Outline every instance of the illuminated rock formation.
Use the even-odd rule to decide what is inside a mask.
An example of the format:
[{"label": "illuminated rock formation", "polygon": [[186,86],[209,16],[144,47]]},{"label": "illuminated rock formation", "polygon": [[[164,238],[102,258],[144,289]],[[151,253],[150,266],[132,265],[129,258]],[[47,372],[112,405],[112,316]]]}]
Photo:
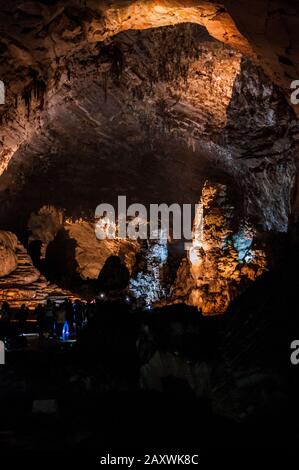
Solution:
[{"label": "illuminated rock formation", "polygon": [[5,276],[9,274],[16,269],[17,265],[17,259],[15,251],[16,250],[17,242],[15,235],[9,232],[0,231],[0,277]]},{"label": "illuminated rock formation", "polygon": [[111,256],[119,256],[132,274],[135,264],[135,257],[140,248],[139,243],[129,240],[98,240],[96,236],[95,227],[94,223],[82,220],[76,220],[66,219],[63,213],[52,206],[44,206],[36,213],[31,213],[28,223],[28,228],[30,232],[29,239],[29,243],[41,242],[40,260],[47,260],[47,257],[54,256],[54,264],[59,261],[61,246],[59,243],[59,234],[64,233],[62,239],[66,245],[68,244],[73,247],[71,255],[73,258],[72,263],[75,267],[76,273],[82,280],[97,279],[100,272],[104,265],[106,260]]},{"label": "illuminated rock formation", "polygon": [[137,274],[136,277],[132,279],[129,286],[131,294],[137,299],[142,299],[147,307],[150,307],[161,300],[166,298],[167,294],[165,286],[167,285],[165,267],[167,263],[168,253],[168,243],[167,238],[162,237],[156,241],[152,240],[147,242],[145,249],[140,249],[141,261],[143,265],[143,269],[136,265]]},{"label": "illuminated rock formation", "polygon": [[[94,235],[94,210],[100,202],[115,203],[117,195],[126,194],[130,202],[196,204],[206,181],[228,180],[238,194],[210,220],[206,218],[205,260],[191,265],[186,259],[182,262],[175,287],[174,301],[184,300],[203,309],[204,313],[221,313],[249,279],[254,280],[264,268],[263,254],[258,252],[252,260],[241,258],[254,234],[287,233],[292,212],[292,200],[295,188],[298,123],[283,94],[247,56],[255,57],[247,41],[230,30],[228,13],[207,2],[201,6],[180,7],[160,2],[158,8],[153,2],[137,3],[120,10],[111,8],[95,15],[94,8],[75,10],[53,7],[33,5],[17,8],[20,18],[30,6],[28,29],[21,53],[13,38],[6,38],[5,58],[13,71],[16,63],[11,58],[23,62],[7,90],[7,107],[3,108],[1,169],[6,169],[0,180],[0,216],[4,227],[17,234],[25,246],[41,242],[41,258],[45,260],[55,253],[53,267],[59,258],[66,261],[66,276],[72,269],[81,280],[96,279],[109,256],[119,256],[132,274],[132,285],[137,293],[150,293],[151,301],[165,301],[184,250],[178,250],[172,267],[169,259],[158,267],[150,244],[143,254],[143,260],[149,260],[148,269],[139,269],[135,257],[140,250],[139,244],[118,240],[99,242]],[[145,28],[188,21],[204,24],[213,35],[236,47],[237,51],[215,40],[200,26],[188,24],[152,29]],[[231,229],[229,216],[230,206],[237,210],[236,220]],[[39,47],[34,47],[36,34],[40,36]],[[35,32],[36,20],[42,29]],[[124,31],[129,27],[145,30]],[[222,233],[226,226],[231,235]],[[215,217],[224,225],[221,229]],[[239,193],[243,199],[239,207]],[[40,67],[37,74],[36,60]],[[43,30],[44,20],[48,26]]]},{"label": "illuminated rock formation", "polygon": [[[55,285],[50,283],[34,266],[31,259],[23,245],[17,239],[11,232],[0,232],[1,242],[6,243],[10,250],[9,257],[12,257],[12,262],[10,260],[1,259],[1,264],[2,274],[0,280],[0,302],[7,301],[13,307],[19,307],[24,303],[29,307],[34,307],[39,303],[45,302],[49,295],[73,297],[71,293],[61,289]],[[4,272],[6,267],[10,268]]]},{"label": "illuminated rock formation", "polygon": [[5,80],[7,91],[7,107],[3,109],[2,121],[6,128],[1,151],[1,172],[5,169],[10,159],[22,143],[31,139],[34,131],[27,123],[29,113],[35,127],[44,123],[39,111],[45,106],[45,92],[55,93],[56,84],[64,73],[71,75],[73,70],[72,56],[89,45],[94,46],[122,31],[133,29],[145,29],[188,22],[192,22],[206,27],[209,33],[218,40],[228,44],[245,55],[260,62],[273,81],[282,87],[289,98],[291,80],[297,79],[298,53],[296,42],[298,9],[291,1],[286,2],[278,1],[273,7],[264,0],[255,0],[252,4],[249,12],[246,3],[227,0],[216,2],[201,0],[190,0],[183,5],[175,0],[143,1],[120,2],[116,0],[109,3],[90,0],[83,5],[80,0],[65,0],[61,2],[23,2],[13,0],[7,5],[2,5],[0,11],[0,21],[2,25],[0,77]]},{"label": "illuminated rock formation", "polygon": [[129,270],[129,272],[132,272],[135,262],[135,257],[140,245],[129,240],[96,240],[94,224],[83,222],[81,223],[65,224],[65,229],[69,235],[70,238],[76,241],[76,252],[75,254],[78,265],[78,271],[82,279],[97,279],[97,278],[107,259],[111,256],[118,256],[123,262]]},{"label": "illuminated rock formation", "polygon": [[195,240],[188,257],[184,259],[179,269],[173,293],[174,300],[180,299],[190,305],[198,307],[205,315],[224,313],[233,299],[249,282],[258,278],[267,268],[266,256],[262,249],[256,249],[256,235],[252,226],[239,218],[236,209],[229,201],[228,189],[224,184],[206,183],[203,189],[201,202],[203,206],[203,222],[202,235],[200,239],[195,235]]},{"label": "illuminated rock formation", "polygon": [[[207,172],[228,172],[238,181],[242,179],[246,187],[246,211],[268,230],[286,230],[290,211],[290,200],[295,181],[298,123],[279,90],[268,80],[260,69],[234,51],[211,39],[204,30],[194,25],[180,25],[172,28],[123,33],[108,42],[87,48],[72,57],[72,74],[63,73],[57,80],[56,85],[48,97],[47,109],[38,115],[43,119],[38,124],[31,115],[29,122],[21,105],[18,109],[18,118],[14,120],[12,138],[18,140],[18,125],[22,134],[28,124],[33,134],[15,154],[8,171],[2,175],[0,186],[1,218],[6,222],[13,207],[17,206],[24,229],[32,212],[46,205],[66,210],[66,216],[87,219],[101,200],[114,203],[114,192],[110,188],[118,183],[117,191],[136,201],[142,195],[142,202],[195,202]],[[172,47],[179,34],[180,39],[176,48]],[[90,58],[88,64],[83,66],[86,55]],[[12,231],[21,230],[7,223]],[[162,191],[162,187],[168,187],[167,193]],[[148,176],[142,175],[144,168]],[[7,135],[4,142],[9,143]]]},{"label": "illuminated rock formation", "polygon": [[46,253],[46,249],[49,243],[53,241],[58,231],[62,228],[63,224],[63,215],[61,211],[52,206],[42,206],[37,213],[31,213],[28,222],[28,229],[30,234],[29,236],[28,243],[40,242],[40,258],[45,258]]}]

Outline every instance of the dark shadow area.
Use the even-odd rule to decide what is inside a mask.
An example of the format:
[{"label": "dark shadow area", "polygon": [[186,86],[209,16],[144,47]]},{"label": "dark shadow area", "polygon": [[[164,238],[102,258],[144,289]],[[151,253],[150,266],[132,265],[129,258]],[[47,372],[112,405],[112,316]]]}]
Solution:
[{"label": "dark shadow area", "polygon": [[31,242],[30,242],[28,246],[28,253],[30,256],[34,265],[39,269],[41,268],[41,254],[42,242],[39,240],[35,240]]},{"label": "dark shadow area", "polygon": [[54,240],[48,244],[45,259],[41,266],[41,270],[51,282],[55,282],[64,287],[71,287],[76,285],[80,280],[77,270],[78,265],[75,257],[76,241],[70,238],[67,232],[62,228],[57,234]]},{"label": "dark shadow area", "polygon": [[[235,449],[288,450],[294,446],[297,438],[299,410],[297,401],[299,382],[297,370],[290,362],[290,344],[299,334],[297,299],[298,281],[295,275],[298,260],[291,256],[279,269],[265,274],[231,305],[229,312],[221,317],[204,317],[195,309],[181,304],[148,312],[135,311],[129,303],[100,301],[87,307],[88,321],[81,330],[76,347],[49,348],[44,342],[36,352],[8,353],[7,368],[1,372],[4,383],[10,374],[10,384],[0,389],[1,418],[0,431],[10,428],[13,441],[8,439],[6,446],[21,449],[105,451],[125,452],[131,449],[135,451],[188,449],[204,451],[211,449]],[[33,399],[56,399],[58,408],[56,415],[32,415]],[[25,387],[21,391],[18,385],[20,380],[25,380]]]},{"label": "dark shadow area", "polygon": [[129,271],[126,266],[121,260],[118,256],[110,256],[106,261],[102,269],[99,274],[97,283],[99,290],[108,293],[111,291],[121,291],[127,287],[130,279],[130,275]]}]

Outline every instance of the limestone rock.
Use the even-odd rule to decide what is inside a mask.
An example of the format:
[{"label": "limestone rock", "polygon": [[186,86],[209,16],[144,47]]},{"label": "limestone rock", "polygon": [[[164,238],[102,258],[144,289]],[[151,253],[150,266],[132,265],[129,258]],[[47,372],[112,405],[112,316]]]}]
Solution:
[{"label": "limestone rock", "polygon": [[63,213],[53,206],[44,206],[39,209],[37,213],[32,212],[28,221],[28,229],[30,232],[29,243],[36,240],[41,241],[44,249],[44,251],[49,242],[50,242],[54,239],[57,233],[62,226],[63,220]]},{"label": "limestone rock", "polygon": [[[13,129],[13,133],[7,129],[1,151],[1,172],[5,169],[10,159],[25,139],[29,141],[35,131],[26,122],[29,116],[40,124],[41,119],[40,110],[45,104],[45,91],[52,86],[63,73],[71,74],[73,55],[88,45],[104,41],[122,31],[137,29],[144,29],[190,22],[206,27],[212,36],[251,58],[259,61],[275,83],[282,87],[289,98],[291,81],[297,78],[298,52],[295,48],[298,12],[293,3],[278,1],[274,9],[264,0],[256,0],[251,4],[250,15],[246,3],[228,0],[218,3],[200,0],[194,0],[183,7],[174,0],[165,2],[152,0],[147,2],[132,1],[123,3],[115,0],[107,5],[102,2],[83,7],[82,2],[67,0],[52,5],[39,4],[32,9],[32,2],[23,3],[18,0],[12,0],[8,6],[2,5],[0,11],[0,20],[3,27],[3,39],[1,43],[2,61],[0,65],[0,76],[5,78],[7,86],[7,107],[4,111],[5,120]],[[20,117],[17,121],[12,103],[19,94],[17,100]],[[276,33],[275,41],[273,35],[274,29]]]},{"label": "limestone rock", "polygon": [[78,266],[77,270],[82,279],[97,279],[107,259],[111,256],[118,256],[124,263],[130,272],[132,272],[135,262],[135,256],[139,249],[139,245],[138,242],[127,240],[121,240],[117,239],[113,240],[97,240],[95,232],[95,224],[83,221],[79,221],[72,223],[66,223],[65,228],[70,238],[76,242],[75,255],[76,261]]},{"label": "limestone rock", "polygon": [[15,235],[10,232],[0,231],[0,277],[6,276],[15,270],[17,266],[17,258],[15,252],[17,241]]},{"label": "limestone rock", "polygon": [[134,267],[136,254],[139,249],[139,243],[128,240],[98,240],[95,233],[95,224],[90,221],[66,219],[62,211],[52,206],[44,206],[36,212],[31,214],[28,223],[28,228],[30,232],[29,242],[38,241],[42,244],[41,254],[44,259],[47,255],[47,248],[51,242],[56,243],[58,232],[63,231],[70,244],[74,245],[73,254],[73,260],[72,264],[76,265],[77,274],[84,280],[97,278],[107,259],[111,256],[119,256],[131,273]]},{"label": "limestone rock", "polygon": [[204,315],[224,313],[232,300],[249,282],[254,280],[267,270],[267,259],[263,250],[255,248],[255,234],[250,225],[239,218],[236,209],[229,203],[228,188],[223,184],[206,182],[202,192],[203,218],[203,227],[201,237],[190,250],[189,259],[185,259],[180,266],[173,292],[174,301],[181,299],[190,305],[198,307]]},{"label": "limestone rock", "polygon": [[35,268],[27,251],[14,234],[5,232],[0,232],[2,239],[14,247],[14,251],[9,248],[14,256],[15,266],[13,270],[8,272],[4,276],[0,278],[0,302],[7,301],[13,307],[20,307],[24,302],[30,309],[40,303],[44,303],[49,295],[63,296],[73,298],[72,294],[65,290],[59,288],[55,285],[46,280],[44,276]]},{"label": "limestone rock", "polygon": [[[11,16],[6,7],[0,7],[0,12],[7,20],[8,33],[3,48],[2,71],[10,70],[7,103],[3,110],[1,152],[1,168],[8,170],[1,176],[0,199],[0,218],[10,230],[26,233],[28,219],[31,233],[29,241],[40,240],[43,246],[43,257],[62,229],[69,238],[77,271],[82,279],[96,279],[108,256],[120,256],[132,274],[139,246],[118,240],[99,242],[94,238],[93,211],[101,201],[115,203],[115,194],[128,194],[128,199],[145,203],[162,202],[196,203],[206,180],[219,182],[224,175],[237,190],[231,201],[226,201],[226,189],[216,186],[203,193],[206,208],[204,245],[196,253],[197,261],[183,260],[178,275],[184,277],[181,285],[175,284],[173,302],[185,300],[209,313],[223,312],[231,300],[247,282],[259,276],[266,264],[262,247],[254,247],[254,259],[247,258],[247,239],[252,240],[251,230],[270,231],[286,233],[289,227],[292,198],[295,187],[298,122],[279,89],[268,79],[260,68],[241,54],[255,58],[254,50],[239,32],[224,5],[199,1],[183,7],[171,2],[123,2],[115,4],[117,8],[101,6],[63,8],[67,3],[34,6],[13,1],[10,8],[28,25],[22,48],[16,39],[21,32],[16,21],[11,26]],[[203,28],[190,23],[150,30],[145,28],[186,22],[193,21],[205,26],[214,36],[235,47],[237,51],[212,39]],[[160,290],[160,273],[153,268],[149,277],[139,275],[142,293],[153,280]],[[259,26],[267,19],[269,7],[263,6]],[[278,76],[274,80],[279,83],[286,64],[282,64]],[[290,16],[287,8],[285,13],[274,11],[272,16]],[[261,48],[265,53],[264,32],[260,32]],[[34,271],[23,277],[30,281]],[[51,31],[41,29],[46,23]],[[238,10],[229,4],[228,10]],[[68,219],[61,221],[61,213]]]}]

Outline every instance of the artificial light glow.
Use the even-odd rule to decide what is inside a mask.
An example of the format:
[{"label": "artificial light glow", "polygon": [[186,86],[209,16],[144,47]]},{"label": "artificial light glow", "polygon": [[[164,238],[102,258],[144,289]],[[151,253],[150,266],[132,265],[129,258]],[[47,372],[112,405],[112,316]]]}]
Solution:
[{"label": "artificial light glow", "polygon": [[203,245],[203,226],[204,222],[203,215],[203,204],[201,203],[197,205],[197,207],[193,227],[193,235],[191,247],[189,249],[189,259],[192,264],[196,264],[201,261],[200,250]]},{"label": "artificial light glow", "polygon": [[201,260],[201,258],[199,252],[199,247],[193,246],[192,246],[189,251],[189,258],[192,264],[196,264],[200,262]]},{"label": "artificial light glow", "polygon": [[69,323],[65,322],[63,327],[62,334],[62,338],[65,339],[69,336],[69,329],[68,324]]},{"label": "artificial light glow", "polygon": [[143,298],[148,306],[158,301],[166,295],[165,290],[161,284],[161,276],[163,267],[167,261],[168,255],[167,238],[165,238],[165,234],[161,232],[158,240],[149,240],[149,247],[146,254],[147,272],[138,272],[136,279],[132,279],[130,282],[130,291],[136,299]]}]

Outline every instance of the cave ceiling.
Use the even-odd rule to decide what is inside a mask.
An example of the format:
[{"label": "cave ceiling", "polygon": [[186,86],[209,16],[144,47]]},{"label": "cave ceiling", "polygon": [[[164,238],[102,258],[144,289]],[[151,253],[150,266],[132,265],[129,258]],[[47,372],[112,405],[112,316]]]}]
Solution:
[{"label": "cave ceiling", "polygon": [[[178,297],[211,313],[225,310],[236,291],[234,283],[241,285],[244,278],[253,280],[262,273],[266,265],[264,247],[266,233],[286,233],[299,206],[296,202],[297,160],[299,131],[296,106],[290,104],[290,83],[297,78],[298,62],[296,2],[252,1],[248,10],[243,1],[110,1],[13,1],[0,5],[0,78],[5,82],[6,102],[0,108],[1,123],[0,146],[0,207],[1,229],[14,232],[25,245],[34,240],[42,241],[44,252],[64,223],[69,224],[65,230],[77,243],[76,257],[82,278],[96,277],[107,256],[122,251],[124,247],[112,245],[94,257],[92,223],[96,206],[102,202],[116,204],[118,195],[126,195],[129,203],[196,203],[206,194],[206,209],[205,260],[197,258],[194,268],[181,264],[175,287]],[[242,242],[259,239],[251,260],[241,266]],[[127,265],[131,272],[137,248],[134,244],[126,249]],[[226,252],[227,268],[220,259],[229,244],[230,253]],[[202,296],[207,285],[210,295]],[[142,289],[142,278],[136,289]]]}]

